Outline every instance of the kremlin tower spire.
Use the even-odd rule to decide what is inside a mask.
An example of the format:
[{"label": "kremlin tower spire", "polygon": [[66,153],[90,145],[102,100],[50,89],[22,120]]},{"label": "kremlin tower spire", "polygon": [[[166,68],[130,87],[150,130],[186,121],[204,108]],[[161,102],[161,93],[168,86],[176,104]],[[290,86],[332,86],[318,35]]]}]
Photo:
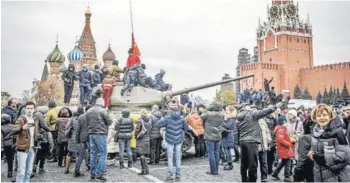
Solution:
[{"label": "kremlin tower spire", "polygon": [[90,4],[89,4],[86,11],[85,12],[85,25],[82,33],[80,38],[78,42],[79,47],[83,54],[83,58],[82,63],[85,64],[89,64],[90,68],[93,68],[97,61],[96,50],[94,38],[93,38],[90,26],[90,21],[92,14],[90,10]]}]

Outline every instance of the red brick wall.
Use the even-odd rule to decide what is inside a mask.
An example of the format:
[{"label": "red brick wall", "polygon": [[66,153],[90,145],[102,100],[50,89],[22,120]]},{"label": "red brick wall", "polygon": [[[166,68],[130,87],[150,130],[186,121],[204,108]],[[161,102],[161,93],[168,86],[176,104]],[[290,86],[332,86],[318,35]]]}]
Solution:
[{"label": "red brick wall", "polygon": [[341,63],[328,65],[324,65],[315,67],[308,69],[303,69],[300,71],[301,79],[301,87],[304,92],[305,87],[308,87],[308,89],[313,98],[314,100],[320,90],[323,95],[323,93],[324,89],[326,86],[328,91],[331,85],[334,89],[334,87],[338,87],[340,89],[340,93],[343,87],[344,81],[346,81],[349,88],[350,84],[350,62],[345,62],[347,63]]}]

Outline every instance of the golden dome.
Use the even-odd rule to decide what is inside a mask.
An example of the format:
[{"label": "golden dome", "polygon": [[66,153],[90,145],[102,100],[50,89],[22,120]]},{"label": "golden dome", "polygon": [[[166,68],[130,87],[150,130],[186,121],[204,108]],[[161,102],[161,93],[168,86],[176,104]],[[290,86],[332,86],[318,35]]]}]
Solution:
[{"label": "golden dome", "polygon": [[89,8],[85,11],[85,14],[90,14],[91,16],[91,12]]}]

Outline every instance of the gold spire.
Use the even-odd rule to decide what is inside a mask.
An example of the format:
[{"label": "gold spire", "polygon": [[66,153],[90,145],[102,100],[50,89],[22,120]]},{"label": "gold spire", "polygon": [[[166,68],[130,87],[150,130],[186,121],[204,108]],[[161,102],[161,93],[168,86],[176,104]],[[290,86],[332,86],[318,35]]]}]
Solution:
[{"label": "gold spire", "polygon": [[91,16],[90,6],[90,2],[88,2],[88,6],[86,12],[85,10],[85,14],[90,14]]}]

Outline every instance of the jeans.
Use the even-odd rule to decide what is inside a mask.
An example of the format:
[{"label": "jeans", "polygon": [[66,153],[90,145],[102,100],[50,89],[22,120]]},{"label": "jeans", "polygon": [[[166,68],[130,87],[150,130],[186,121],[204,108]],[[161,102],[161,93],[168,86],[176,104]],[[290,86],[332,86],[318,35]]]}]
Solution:
[{"label": "jeans", "polygon": [[232,163],[232,157],[231,148],[223,148],[224,155],[226,160],[228,163]]},{"label": "jeans", "polygon": [[206,146],[208,154],[208,156],[210,167],[210,172],[213,174],[218,174],[219,163],[220,159],[220,141],[211,141],[207,140],[206,142]]},{"label": "jeans", "polygon": [[260,151],[258,154],[259,163],[261,176],[261,180],[266,180],[267,178],[268,172],[267,157],[267,151]]},{"label": "jeans", "polygon": [[71,84],[73,85],[68,85],[64,84],[64,103],[67,104],[65,103],[70,103],[71,98],[73,89],[73,87],[75,85]]},{"label": "jeans", "polygon": [[174,149],[175,151],[175,157],[176,173],[175,173],[178,178],[180,175],[181,170],[181,166],[182,148],[182,143],[178,144],[167,144],[167,154],[168,172],[168,176],[171,177],[174,175],[174,171],[173,164],[174,164],[173,160],[174,154]]},{"label": "jeans", "polygon": [[90,97],[91,89],[91,87],[89,86],[80,86],[80,103],[83,104],[85,100],[86,102],[86,100],[88,101]]},{"label": "jeans", "polygon": [[35,154],[34,149],[30,148],[28,152],[23,152],[17,151],[18,170],[17,173],[16,182],[30,182],[30,177],[32,173],[34,158]]},{"label": "jeans", "polygon": [[[79,144],[79,149],[78,156],[75,166],[75,171],[79,172],[80,170],[81,164],[83,160],[84,159],[86,154],[86,150],[87,150],[91,149],[88,147],[90,146],[89,142],[83,142]],[[90,164],[90,156],[88,152],[87,155],[87,156],[85,160],[87,162],[85,162],[88,167]]]},{"label": "jeans", "polygon": [[291,170],[290,172],[291,164],[291,159],[282,159],[281,161],[276,168],[273,173],[273,175],[278,175],[282,168],[284,167],[284,176],[285,178],[289,178],[290,176]]},{"label": "jeans", "polygon": [[204,135],[200,135],[198,136],[194,136],[195,152],[195,157],[204,157],[205,155],[205,150],[204,139]]},{"label": "jeans", "polygon": [[100,177],[104,174],[103,173],[105,166],[105,162],[107,158],[107,136],[105,135],[90,135],[90,157],[91,175],[94,176]]},{"label": "jeans", "polygon": [[[256,143],[245,142],[241,142],[241,174],[242,182],[256,182],[257,178],[257,170],[258,152],[258,144]],[[247,176],[247,172],[248,170],[248,174]]]},{"label": "jeans", "polygon": [[128,157],[128,161],[132,161],[132,153],[130,145],[130,139],[118,139],[119,148],[119,152],[120,162],[123,162],[124,158],[124,149],[126,148],[127,153]]},{"label": "jeans", "polygon": [[12,172],[13,171],[14,155],[14,151],[12,147],[13,146],[4,146],[4,154],[6,155],[7,159],[8,168],[8,172]]}]

